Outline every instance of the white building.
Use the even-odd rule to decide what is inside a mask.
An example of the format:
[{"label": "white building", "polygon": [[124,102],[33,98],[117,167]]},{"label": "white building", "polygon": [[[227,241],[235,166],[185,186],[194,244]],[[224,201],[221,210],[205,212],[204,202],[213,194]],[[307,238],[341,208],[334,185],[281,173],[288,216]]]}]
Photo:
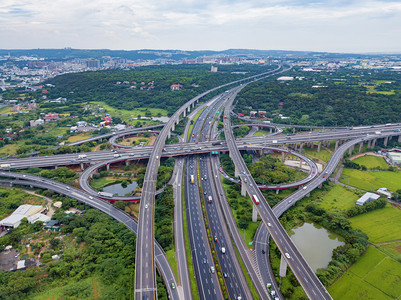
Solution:
[{"label": "white building", "polygon": [[387,189],[388,188],[383,187],[381,188],[379,188],[376,192],[377,194],[385,196],[387,199],[391,199],[392,196],[392,192]]},{"label": "white building", "polygon": [[15,228],[19,226],[21,222],[22,219],[27,218],[27,219],[30,217],[43,211],[43,207],[39,205],[33,205],[25,204],[20,206],[9,216],[0,221],[0,227],[1,229],[6,228]]},{"label": "white building", "polygon": [[356,201],[356,205],[362,206],[363,205],[368,202],[376,200],[381,196],[374,193],[367,192],[360,198]]}]

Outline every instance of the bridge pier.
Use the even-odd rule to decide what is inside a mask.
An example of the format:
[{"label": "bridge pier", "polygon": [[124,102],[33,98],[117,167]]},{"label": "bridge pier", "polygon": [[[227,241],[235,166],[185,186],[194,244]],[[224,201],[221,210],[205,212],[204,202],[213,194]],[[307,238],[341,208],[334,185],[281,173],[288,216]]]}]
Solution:
[{"label": "bridge pier", "polygon": [[300,159],[299,168],[302,168],[302,159]]},{"label": "bridge pier", "polygon": [[371,142],[373,141],[369,140],[368,141],[367,148],[370,149],[371,147]]},{"label": "bridge pier", "polygon": [[109,171],[110,171],[110,164],[107,164],[106,166],[106,170]]},{"label": "bridge pier", "polygon": [[335,151],[337,151],[339,144],[339,140],[336,140],[335,147]]},{"label": "bridge pier", "polygon": [[279,191],[281,190],[277,189],[276,192],[276,194],[279,194]]},{"label": "bridge pier", "polygon": [[303,147],[303,143],[300,143],[299,153],[300,152],[302,155]]},{"label": "bridge pier", "polygon": [[281,158],[282,162],[283,164],[285,160],[285,153],[284,152],[280,152],[282,153],[282,160]]},{"label": "bridge pier", "polygon": [[126,160],[125,163],[126,166],[129,166],[130,165],[130,161],[128,160]]},{"label": "bridge pier", "polygon": [[172,126],[171,130],[174,131],[175,129],[175,123],[173,123]]},{"label": "bridge pier", "polygon": [[362,151],[363,146],[363,142],[360,142],[359,145],[359,153],[363,152]]},{"label": "bridge pier", "polygon": [[274,129],[270,128],[270,134],[272,134],[272,130]]},{"label": "bridge pier", "polygon": [[80,166],[81,170],[84,170],[84,163],[82,162],[81,161]]},{"label": "bridge pier", "polygon": [[239,177],[239,173],[240,174],[238,169],[235,165],[235,177]]},{"label": "bridge pier", "polygon": [[399,135],[398,138],[398,142],[401,143],[401,135]]},{"label": "bridge pier", "polygon": [[168,138],[172,137],[171,136],[171,130],[169,130],[168,133]]},{"label": "bridge pier", "polygon": [[280,266],[279,276],[282,277],[286,277],[287,263],[287,261],[284,255],[281,255]]},{"label": "bridge pier", "polygon": [[318,145],[317,152],[320,152],[321,150],[322,142],[320,141],[319,140]]},{"label": "bridge pier", "polygon": [[247,191],[245,187],[245,185],[243,182],[241,185],[241,196],[244,196],[245,197],[247,193]]},{"label": "bridge pier", "polygon": [[310,145],[310,147],[313,151],[314,147],[314,142],[311,142]]},{"label": "bridge pier", "polygon": [[297,151],[298,145],[298,143],[295,143],[294,146],[294,150]]},{"label": "bridge pier", "polygon": [[349,155],[351,156],[354,149],[354,146],[351,146],[349,149]]},{"label": "bridge pier", "polygon": [[374,148],[377,141],[377,139],[375,138],[372,143],[371,149],[372,148]]},{"label": "bridge pier", "polygon": [[388,143],[389,137],[388,136],[384,138],[384,145],[386,148]]},{"label": "bridge pier", "polygon": [[183,114],[184,119],[186,116],[186,109],[184,109]]},{"label": "bridge pier", "polygon": [[257,205],[253,204],[252,218],[252,222],[257,222],[258,212],[256,208],[256,206]]}]

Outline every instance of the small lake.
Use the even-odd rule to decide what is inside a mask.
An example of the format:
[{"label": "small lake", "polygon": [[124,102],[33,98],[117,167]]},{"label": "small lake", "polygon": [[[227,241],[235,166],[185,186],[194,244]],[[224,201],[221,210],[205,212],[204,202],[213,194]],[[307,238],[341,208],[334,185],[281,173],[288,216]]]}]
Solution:
[{"label": "small lake", "polygon": [[103,191],[106,192],[114,194],[116,194],[119,196],[125,196],[126,194],[131,192],[135,190],[138,185],[135,181],[133,181],[130,183],[125,187],[122,186],[121,183],[116,183],[108,185],[103,187]]},{"label": "small lake", "polygon": [[324,228],[314,223],[305,223],[301,226],[291,230],[295,233],[290,237],[314,272],[318,269],[327,267],[332,257],[332,250],[341,245],[345,245],[340,236],[331,233]]}]

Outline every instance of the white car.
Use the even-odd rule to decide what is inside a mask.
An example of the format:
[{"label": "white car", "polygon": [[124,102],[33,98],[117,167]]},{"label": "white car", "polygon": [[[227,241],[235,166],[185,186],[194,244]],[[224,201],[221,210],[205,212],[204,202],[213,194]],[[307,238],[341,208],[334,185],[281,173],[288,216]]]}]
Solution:
[{"label": "white car", "polygon": [[288,258],[290,258],[290,255],[287,253],[285,253],[285,256]]},{"label": "white car", "polygon": [[145,209],[147,209],[148,208],[148,204],[145,204]]}]

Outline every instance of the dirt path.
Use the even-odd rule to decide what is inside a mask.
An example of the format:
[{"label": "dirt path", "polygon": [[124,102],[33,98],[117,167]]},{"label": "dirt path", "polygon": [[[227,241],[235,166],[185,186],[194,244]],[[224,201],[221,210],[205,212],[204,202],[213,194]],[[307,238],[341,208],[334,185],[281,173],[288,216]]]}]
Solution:
[{"label": "dirt path", "polygon": [[351,161],[359,157],[362,157],[366,155],[374,156],[379,157],[383,157],[383,155],[380,155],[373,152],[364,152],[366,153],[361,153],[354,156],[350,158]]},{"label": "dirt path", "polygon": [[33,191],[24,189],[21,189],[25,192],[33,195],[39,197],[44,198],[47,202],[49,210],[48,211],[47,216],[49,216],[51,218],[55,211],[55,209],[52,205],[53,199],[52,199],[48,197],[42,196],[44,195],[37,194]]}]

